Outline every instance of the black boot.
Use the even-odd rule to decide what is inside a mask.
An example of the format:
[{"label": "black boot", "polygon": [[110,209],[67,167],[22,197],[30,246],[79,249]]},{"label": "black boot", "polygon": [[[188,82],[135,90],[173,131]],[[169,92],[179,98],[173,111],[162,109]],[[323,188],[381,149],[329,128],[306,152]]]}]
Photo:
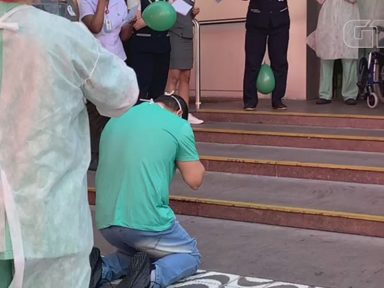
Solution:
[{"label": "black boot", "polygon": [[128,275],[120,282],[116,288],[145,288],[149,287],[150,283],[151,266],[151,262],[149,257],[147,253],[143,252],[137,252],[133,257],[131,266]]},{"label": "black boot", "polygon": [[94,247],[91,252],[90,256],[91,276],[89,288],[97,288],[100,282],[102,275],[102,261],[100,253],[100,251],[98,248]]}]

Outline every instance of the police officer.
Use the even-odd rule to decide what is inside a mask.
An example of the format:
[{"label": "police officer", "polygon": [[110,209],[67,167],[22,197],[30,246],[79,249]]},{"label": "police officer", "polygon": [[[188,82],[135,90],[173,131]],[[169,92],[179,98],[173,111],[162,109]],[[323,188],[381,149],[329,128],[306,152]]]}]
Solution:
[{"label": "police officer", "polygon": [[[135,70],[140,90],[139,99],[155,99],[159,96],[164,94],[167,81],[170,59],[170,43],[168,31],[161,32],[155,31],[147,27],[141,16],[141,12],[139,12],[136,22],[134,24],[134,34],[125,44],[125,48],[127,56],[127,64]],[[141,11],[142,11],[155,0],[141,0]]]},{"label": "police officer", "polygon": [[244,78],[243,87],[243,93],[244,109],[248,111],[255,110],[258,102],[256,83],[257,78],[266,50],[266,44],[268,44],[268,51],[272,69],[276,79],[276,87],[272,94],[272,109],[286,110],[287,106],[282,101],[286,91],[286,87],[288,68],[287,54],[289,38],[290,19],[287,0],[250,0],[247,14],[246,25],[245,54],[246,53]]}]

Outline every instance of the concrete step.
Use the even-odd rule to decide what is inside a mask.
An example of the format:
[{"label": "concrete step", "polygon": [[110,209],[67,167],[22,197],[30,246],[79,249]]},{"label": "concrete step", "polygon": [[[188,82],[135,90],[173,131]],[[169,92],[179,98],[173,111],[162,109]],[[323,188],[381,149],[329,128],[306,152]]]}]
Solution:
[{"label": "concrete step", "polygon": [[176,177],[172,187],[172,208],[179,214],[267,224],[354,234],[372,236],[384,237],[384,187],[380,185],[357,184],[338,182],[284,178],[223,173],[208,172],[204,183],[198,192],[189,189],[184,183],[180,176]]},{"label": "concrete step", "polygon": [[[305,113],[328,114],[364,115],[383,116],[383,112],[384,106],[380,106],[375,109],[370,109],[366,104],[366,100],[360,99],[356,105],[347,105],[340,99],[333,99],[332,104],[330,105],[316,105],[316,99],[304,100],[283,99],[283,101],[289,108],[284,112],[297,113]],[[200,99],[201,101],[200,109],[211,109],[215,110],[219,109],[240,111],[243,110],[243,102],[241,97],[213,97],[205,96]],[[270,97],[259,97],[259,101],[256,110],[266,112],[279,112],[271,108],[271,101]],[[190,106],[193,111],[194,108],[194,101],[191,101]],[[192,95],[191,100],[194,98]]]},{"label": "concrete step", "polygon": [[377,152],[384,152],[384,131],[372,129],[340,128],[318,127],[287,125],[280,125],[249,123],[225,122],[208,122],[202,125],[195,126],[194,131],[197,141],[204,142],[235,144],[262,145],[303,148],[312,148],[354,151]]},{"label": "concrete step", "polygon": [[249,112],[238,109],[204,109],[199,110],[196,116],[208,122],[233,122],[248,123],[271,124],[285,124],[307,126],[336,127],[352,128],[371,129],[384,129],[384,116],[378,115],[337,114],[316,113],[296,112],[289,112],[289,110],[281,112],[265,111],[253,111]]},{"label": "concrete step", "polygon": [[[380,237],[384,237],[384,187],[380,185],[358,184],[352,183],[284,178],[212,172],[208,172],[203,185],[197,192],[189,189],[178,174],[172,184],[171,197],[171,207],[179,214],[231,220],[301,228]],[[89,173],[89,194],[90,204],[95,204],[94,173]]]},{"label": "concrete step", "polygon": [[318,149],[275,147],[260,146],[252,145],[203,143],[199,142],[198,147],[202,160],[207,170],[212,171],[246,174],[270,176],[339,181],[373,184],[384,184],[384,153],[339,151]]}]

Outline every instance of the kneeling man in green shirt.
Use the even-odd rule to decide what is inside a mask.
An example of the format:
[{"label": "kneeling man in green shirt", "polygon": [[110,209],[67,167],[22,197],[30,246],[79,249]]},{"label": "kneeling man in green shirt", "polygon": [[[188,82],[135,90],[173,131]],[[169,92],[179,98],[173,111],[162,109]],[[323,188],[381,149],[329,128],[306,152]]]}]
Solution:
[{"label": "kneeling man in green shirt", "polygon": [[176,95],[158,97],[155,101],[138,105],[119,118],[111,119],[101,134],[99,164],[96,175],[96,225],[106,240],[118,250],[114,253],[102,258],[102,277],[101,284],[123,278],[120,287],[165,287],[195,273],[200,265],[200,256],[195,239],[191,238],[179,223],[169,205],[169,189],[177,167],[183,179],[192,189],[198,189],[202,183],[205,170],[199,159],[192,128],[187,120],[188,108],[184,100]]}]

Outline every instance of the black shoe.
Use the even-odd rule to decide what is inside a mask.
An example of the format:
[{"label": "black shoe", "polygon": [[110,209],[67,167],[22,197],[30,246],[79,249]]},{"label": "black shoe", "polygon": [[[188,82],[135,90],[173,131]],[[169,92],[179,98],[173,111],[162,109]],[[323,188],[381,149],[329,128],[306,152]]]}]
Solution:
[{"label": "black shoe", "polygon": [[358,102],[354,99],[352,98],[348,98],[350,99],[345,100],[345,104],[350,105],[356,105],[357,103]]},{"label": "black shoe", "polygon": [[98,287],[102,276],[102,259],[100,254],[100,250],[98,248],[94,247],[91,252],[90,256],[91,276],[89,287],[90,288],[94,288]]},{"label": "black shoe", "polygon": [[325,104],[329,104],[333,101],[327,99],[321,98],[317,100],[316,103],[316,104],[320,105]]},{"label": "black shoe", "polygon": [[151,262],[149,257],[147,253],[143,252],[137,252],[133,257],[129,273],[115,288],[145,288],[149,287],[150,283],[151,266]]},{"label": "black shoe", "polygon": [[272,104],[272,108],[278,110],[287,110],[287,106],[283,103],[281,102],[277,104]]}]

